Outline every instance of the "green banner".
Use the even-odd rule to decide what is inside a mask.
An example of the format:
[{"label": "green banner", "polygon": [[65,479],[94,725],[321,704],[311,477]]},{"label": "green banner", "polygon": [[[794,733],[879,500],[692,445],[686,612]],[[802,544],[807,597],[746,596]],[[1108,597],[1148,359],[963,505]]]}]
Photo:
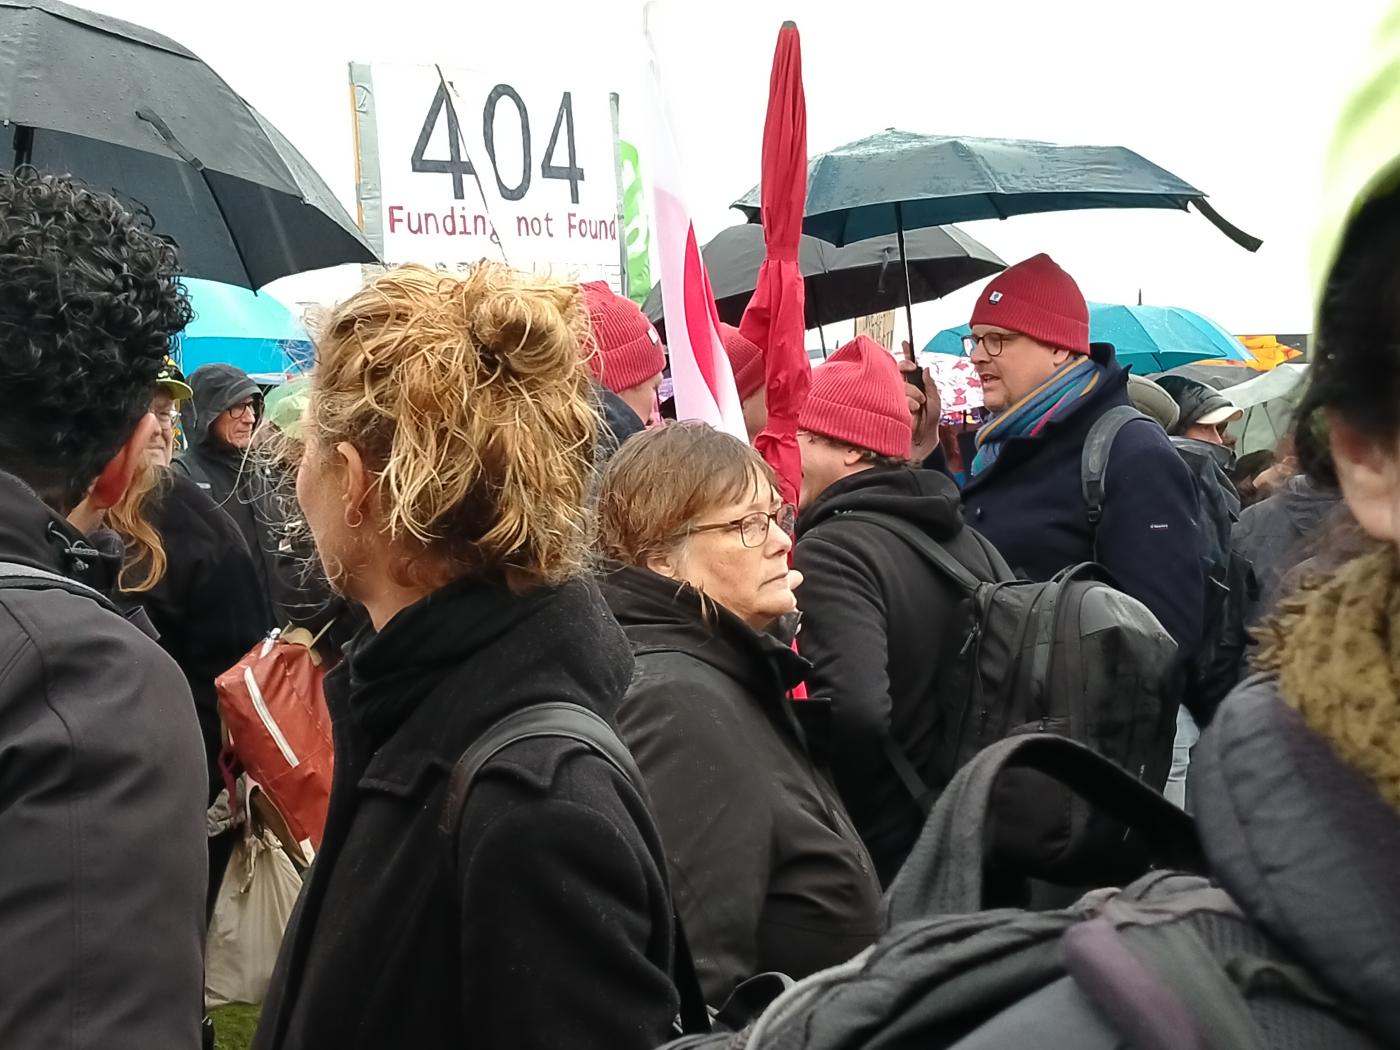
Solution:
[{"label": "green banner", "polygon": [[626,269],[626,281],[628,296],[640,305],[647,297],[652,287],[649,256],[650,234],[638,150],[633,144],[624,141],[619,143],[621,163],[622,196]]}]

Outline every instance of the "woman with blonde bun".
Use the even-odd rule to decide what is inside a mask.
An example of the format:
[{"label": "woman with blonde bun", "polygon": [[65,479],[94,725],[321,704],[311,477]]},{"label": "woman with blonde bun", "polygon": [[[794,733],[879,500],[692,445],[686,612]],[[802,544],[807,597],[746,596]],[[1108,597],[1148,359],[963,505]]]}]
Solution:
[{"label": "woman with blonde bun", "polygon": [[335,779],[323,844],[282,947],[254,1045],[262,1050],[603,1047],[642,1050],[665,1041],[678,1007],[670,976],[675,944],[664,861],[645,800],[609,762],[585,744],[551,736],[517,742],[487,761],[459,810],[446,805],[449,773],[466,750],[503,717],[539,702],[565,701],[610,719],[624,696],[633,666],[628,644],[584,570],[590,540],[585,500],[600,425],[580,349],[589,323],[577,288],[524,276],[502,265],[483,263],[463,280],[408,266],[387,272],[337,309],[320,342],[305,426],[297,493],[330,581],[371,617],[325,685],[335,736]]}]

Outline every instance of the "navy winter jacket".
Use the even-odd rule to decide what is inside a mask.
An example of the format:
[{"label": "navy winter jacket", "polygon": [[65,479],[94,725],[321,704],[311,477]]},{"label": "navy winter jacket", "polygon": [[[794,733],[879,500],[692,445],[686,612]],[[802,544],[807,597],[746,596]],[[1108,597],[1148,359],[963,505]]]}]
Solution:
[{"label": "navy winter jacket", "polygon": [[1103,516],[1096,533],[1089,521],[1081,487],[1081,451],[1093,423],[1112,407],[1129,404],[1126,370],[1118,367],[1110,348],[1095,346],[1094,357],[1107,371],[1097,387],[1034,437],[1009,438],[995,463],[968,482],[962,493],[966,521],[992,542],[1016,571],[1036,581],[1048,580],[1065,567],[1094,560],[1110,571],[1121,590],[1146,604],[1178,644],[1183,660],[1190,660],[1199,646],[1202,629],[1204,576],[1200,555],[1198,499],[1187,468],[1160,427],[1139,422],[1124,427],[1117,435],[1107,464]]}]

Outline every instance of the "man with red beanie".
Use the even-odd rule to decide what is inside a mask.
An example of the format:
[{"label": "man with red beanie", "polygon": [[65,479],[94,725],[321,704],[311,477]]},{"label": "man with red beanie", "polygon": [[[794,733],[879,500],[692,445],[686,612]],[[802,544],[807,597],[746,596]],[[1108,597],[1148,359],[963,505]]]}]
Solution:
[{"label": "man with red beanie", "polygon": [[722,343],[733,373],[748,435],[751,443],[767,424],[766,378],[765,365],[760,347],[742,335],[737,327],[722,322],[719,327]]},{"label": "man with red beanie", "polygon": [[1083,449],[1094,423],[1114,407],[1129,405],[1128,372],[1117,364],[1111,345],[1090,344],[1088,306],[1075,280],[1043,253],[1016,265],[993,278],[979,295],[964,346],[983,384],[984,401],[994,417],[978,432],[970,479],[962,491],[967,522],[988,538],[1017,572],[1043,582],[1067,567],[1092,560],[1105,566],[1121,590],[1144,603],[1178,644],[1183,661],[1189,662],[1201,641],[1204,585],[1198,521],[1198,501],[1188,470],[1159,425],[1150,419],[1134,420],[1115,435],[1108,458],[1102,512],[1099,522],[1091,522],[1081,483]]},{"label": "man with red beanie", "polygon": [[798,441],[803,461],[803,480],[794,565],[805,577],[797,596],[803,616],[798,648],[815,666],[808,682],[813,701],[830,703],[829,742],[825,750],[846,806],[874,861],[881,884],[888,885],[919,835],[925,816],[898,771],[910,767],[925,784],[942,787],[947,781],[934,767],[938,728],[947,719],[933,699],[956,691],[941,687],[966,633],[960,593],[902,538],[877,523],[849,519],[847,511],[875,512],[907,522],[936,541],[975,572],[992,572],[982,541],[962,523],[958,491],[945,474],[909,466],[912,426],[904,383],[892,354],[862,335],[841,348],[814,371],[808,398],[799,417]]},{"label": "man with red beanie", "polygon": [[652,416],[665,362],[664,350],[656,330],[635,303],[617,294],[602,280],[581,285],[589,315],[594,347],[586,357],[590,371],[604,392],[601,396],[606,422],[614,440],[610,444],[614,448],[632,434],[642,429]]}]

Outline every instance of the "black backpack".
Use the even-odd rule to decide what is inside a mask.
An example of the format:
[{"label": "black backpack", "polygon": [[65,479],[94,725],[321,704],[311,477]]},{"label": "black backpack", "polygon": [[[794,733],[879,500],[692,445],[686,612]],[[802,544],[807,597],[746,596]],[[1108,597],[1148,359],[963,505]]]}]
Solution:
[{"label": "black backpack", "polygon": [[[1000,556],[979,536],[994,568],[992,580],[979,577],[920,530],[899,518],[853,510],[841,517],[877,524],[899,537],[967,596],[970,625],[954,667],[943,677],[942,695],[928,701],[958,704],[949,732],[932,764],[937,784],[943,784],[987,746],[1025,733],[1052,732],[1082,743],[1159,792],[1166,781],[1175,731],[1178,671],[1175,644],[1144,605],[1115,589],[1102,569],[1090,563],[1068,568],[1046,583],[1016,579]],[[1000,847],[1007,856],[1017,858],[1025,875],[1069,885],[1102,885],[1114,881],[1122,856],[1122,829],[1094,813],[1032,771],[1018,771],[1005,779],[998,792]],[[898,775],[926,813],[938,796],[893,741],[885,750]]]},{"label": "black backpack", "polygon": [[[1224,891],[1210,883],[1190,819],[1138,781],[1086,749],[1058,736],[1030,735],[999,742],[963,769],[946,790],[886,899],[886,932],[874,946],[851,961],[798,982],[739,1035],[693,1037],[670,1044],[669,1050],[855,1050],[914,1047],[924,1050],[1122,1050],[1375,1050],[1384,1044],[1367,1036],[1350,1009],[1269,938]],[[983,887],[999,858],[985,852],[1001,813],[992,803],[1001,776],[1028,768],[1073,789],[1121,823],[1139,831],[1156,870],[1146,870],[1124,888],[1095,890],[1067,908],[1052,911],[982,910]]]},{"label": "black backpack", "polygon": [[[1240,510],[1240,500],[1229,479],[1214,461],[1207,462],[1199,453],[1172,439],[1173,444],[1188,466],[1201,508],[1201,559],[1205,581],[1201,644],[1189,668],[1184,690],[1186,702],[1201,726],[1208,723],[1218,705],[1241,680],[1249,640],[1246,628],[1247,611],[1257,599],[1257,585],[1250,562],[1233,547],[1232,532]],[[1090,524],[1097,526],[1102,517],[1108,456],[1118,432],[1126,425],[1140,419],[1157,424],[1130,406],[1114,407],[1095,422],[1086,439],[1081,462],[1081,485]]]}]

